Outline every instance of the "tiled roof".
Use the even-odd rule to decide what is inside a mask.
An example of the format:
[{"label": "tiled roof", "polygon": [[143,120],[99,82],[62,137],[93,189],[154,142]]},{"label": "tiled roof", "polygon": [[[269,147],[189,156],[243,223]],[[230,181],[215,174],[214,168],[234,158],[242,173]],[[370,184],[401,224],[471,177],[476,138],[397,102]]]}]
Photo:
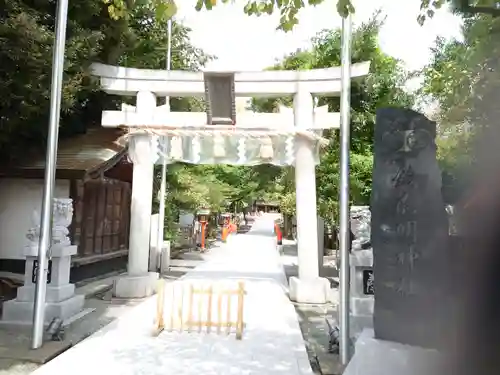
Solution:
[{"label": "tiled roof", "polygon": [[[57,167],[57,171],[79,171],[85,173],[89,173],[96,170],[111,160],[125,152],[125,147],[116,142],[125,132],[119,129],[108,129],[99,127],[90,129],[84,134],[70,138],[60,140],[58,147]],[[25,171],[45,170],[45,155],[38,155],[35,157],[28,158],[16,164],[1,168],[0,173],[5,176],[12,174],[18,175]]]}]

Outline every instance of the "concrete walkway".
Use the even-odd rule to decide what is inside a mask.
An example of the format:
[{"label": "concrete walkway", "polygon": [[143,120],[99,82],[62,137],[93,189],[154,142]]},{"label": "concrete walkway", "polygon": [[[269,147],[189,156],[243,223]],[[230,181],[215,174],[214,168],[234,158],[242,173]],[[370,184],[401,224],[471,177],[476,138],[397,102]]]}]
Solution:
[{"label": "concrete walkway", "polygon": [[103,329],[34,372],[34,375],[85,375],[93,374],[146,375],[164,374],[193,375],[259,374],[278,375],[313,374],[310,365],[295,310],[286,293],[288,286],[280,259],[275,249],[275,242],[273,234],[273,215],[266,215],[256,221],[251,231],[247,234],[235,236],[229,244],[212,250],[208,260],[183,277],[191,279],[233,279],[245,281],[247,293],[244,315],[245,327],[243,339],[238,342],[234,336],[199,333],[174,333],[164,332],[157,337],[151,337],[157,298],[152,297]]}]

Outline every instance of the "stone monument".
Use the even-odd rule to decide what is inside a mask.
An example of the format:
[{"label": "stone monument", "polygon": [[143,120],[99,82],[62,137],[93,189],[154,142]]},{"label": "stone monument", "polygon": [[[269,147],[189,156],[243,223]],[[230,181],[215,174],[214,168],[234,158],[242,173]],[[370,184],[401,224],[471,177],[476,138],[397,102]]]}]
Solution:
[{"label": "stone monument", "polygon": [[445,334],[445,323],[448,318],[442,306],[448,291],[444,271],[446,264],[446,250],[448,234],[448,219],[441,193],[441,174],[436,161],[436,124],[420,114],[410,110],[389,108],[378,110],[375,132],[374,164],[371,207],[372,211],[372,243],[374,254],[374,264],[376,296],[374,314],[374,326],[376,338],[425,347],[437,347]]},{"label": "stone monument", "polygon": [[449,301],[450,288],[446,271],[446,261],[448,234],[448,219],[441,193],[441,176],[436,159],[436,124],[417,112],[406,109],[386,108],[378,110],[375,129],[374,162],[371,202],[371,243],[373,247],[374,287],[375,294],[374,313],[374,330],[364,330],[356,343],[356,353],[345,371],[347,375],[361,374],[365,375],[395,373],[402,375],[439,373],[441,356],[437,349],[442,349],[449,334],[453,319]]},{"label": "stone monument", "polygon": [[[49,257],[46,297],[45,320],[46,325],[55,317],[66,320],[81,312],[84,305],[84,295],[75,295],[75,286],[69,282],[70,276],[71,256],[76,254],[78,248],[70,243],[68,227],[71,223],[73,215],[72,199],[54,199],[53,224],[52,244]],[[35,225],[27,233],[28,244],[25,248],[26,261],[25,266],[25,277],[24,286],[18,288],[16,299],[5,302],[3,306],[2,319],[2,324],[12,324],[31,325],[33,320],[36,279],[38,264],[37,258],[40,232],[39,221],[35,212],[33,220]]]}]

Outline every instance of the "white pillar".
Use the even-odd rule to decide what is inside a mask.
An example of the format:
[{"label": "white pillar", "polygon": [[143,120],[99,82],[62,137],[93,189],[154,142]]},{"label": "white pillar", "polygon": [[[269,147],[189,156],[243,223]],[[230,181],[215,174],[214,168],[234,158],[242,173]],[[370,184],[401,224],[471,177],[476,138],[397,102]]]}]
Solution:
[{"label": "white pillar", "polygon": [[129,154],[130,158],[134,164],[133,169],[133,175],[130,220],[128,271],[129,275],[133,276],[147,274],[149,266],[149,254],[151,227],[151,215],[152,207],[154,168],[154,162],[157,157],[157,147],[153,143],[157,141],[156,137],[147,135],[136,135],[131,137],[129,144]]},{"label": "white pillar", "polygon": [[[158,140],[156,136],[144,134],[130,136],[128,148],[129,156],[134,165],[133,172],[130,220],[128,267],[127,275],[119,278],[114,284],[114,295],[123,298],[141,298],[154,294],[158,273],[148,272],[149,260],[152,202],[154,171],[154,164],[158,158],[157,147]],[[137,97],[136,112],[144,114],[145,121],[151,114],[156,106],[156,98],[152,93],[140,92]]]},{"label": "white pillar", "polygon": [[[303,280],[309,279],[313,279],[319,276],[318,263],[318,236],[317,225],[316,192],[315,163],[313,145],[311,141],[303,137],[297,136],[295,144],[295,168],[296,202],[297,228],[298,248],[299,278]],[[312,95],[308,92],[304,91],[299,91],[294,98],[294,119],[296,127],[307,128],[313,128],[314,111]]]},{"label": "white pillar", "polygon": [[[293,301],[304,303],[324,303],[328,302],[329,281],[319,277],[318,236],[316,201],[316,189],[314,147],[313,142],[297,135],[295,142],[295,172],[296,194],[296,214],[298,249],[299,278],[290,278],[290,296]],[[299,88],[294,98],[294,116],[295,126],[303,129],[313,128],[314,114],[313,98],[310,93]]]}]

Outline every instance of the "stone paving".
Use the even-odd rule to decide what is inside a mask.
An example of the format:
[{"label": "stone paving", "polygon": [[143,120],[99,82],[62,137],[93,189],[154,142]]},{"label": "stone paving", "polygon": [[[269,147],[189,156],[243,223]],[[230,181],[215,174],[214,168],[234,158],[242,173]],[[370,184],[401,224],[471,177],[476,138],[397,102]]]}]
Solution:
[{"label": "stone paving", "polygon": [[74,375],[102,374],[100,373],[127,375],[146,374],[150,375],[170,373],[178,375],[190,374],[219,375],[233,374],[306,375],[313,374],[308,358],[296,312],[286,293],[288,286],[279,255],[276,250],[273,232],[273,216],[267,215],[257,220],[248,234],[234,236],[230,244],[213,249],[205,262],[188,272],[184,277],[189,279],[244,280],[247,292],[244,313],[245,329],[242,341],[237,341],[233,335],[228,336],[215,334],[162,332],[158,337],[151,336],[156,308],[156,297],[150,298],[87,339],[35,371],[33,375],[65,375],[69,372]]}]

